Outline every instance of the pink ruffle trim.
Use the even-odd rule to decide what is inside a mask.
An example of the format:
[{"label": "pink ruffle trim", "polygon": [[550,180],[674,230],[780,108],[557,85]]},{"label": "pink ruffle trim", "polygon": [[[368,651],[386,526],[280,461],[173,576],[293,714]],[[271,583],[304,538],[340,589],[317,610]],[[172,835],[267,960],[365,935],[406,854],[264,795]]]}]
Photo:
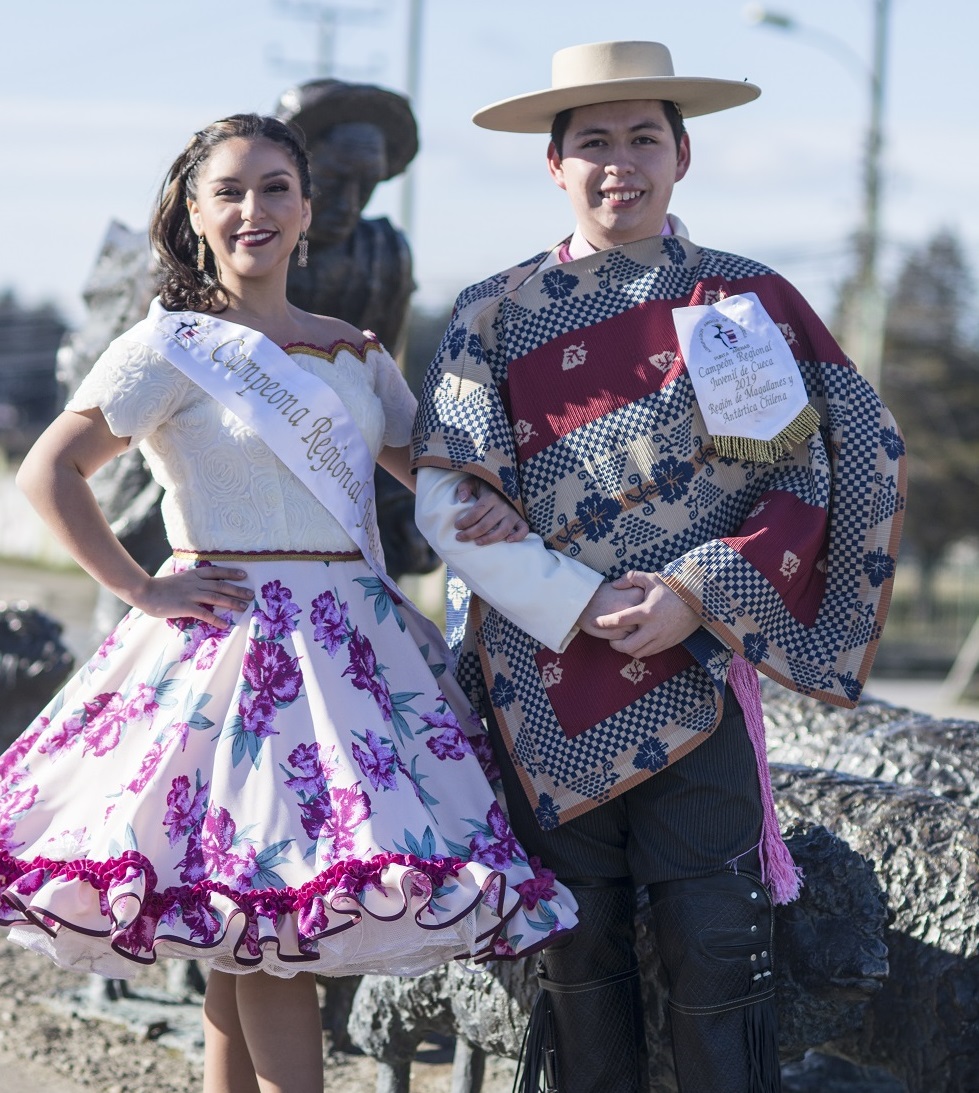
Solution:
[{"label": "pink ruffle trim", "polygon": [[[157,944],[172,943],[204,955],[231,944],[235,961],[244,970],[263,964],[262,946],[277,939],[261,932],[260,921],[273,922],[286,915],[296,914],[298,952],[277,957],[284,962],[315,962],[317,941],[357,926],[365,915],[384,922],[402,918],[415,902],[414,919],[419,930],[436,931],[452,927],[482,903],[493,925],[476,936],[478,951],[457,953],[457,958],[481,962],[527,956],[573,928],[554,920],[552,931],[535,931],[535,938],[515,952],[506,936],[506,927],[520,912],[532,913],[539,899],[551,894],[552,873],[531,859],[533,878],[511,887],[504,873],[487,865],[476,895],[461,908],[439,912],[440,918],[420,921],[445,883],[477,863],[451,858],[425,860],[409,854],[380,854],[368,860],[347,859],[322,872],[299,888],[236,890],[213,880],[157,890],[157,875],[149,859],[132,849],[107,862],[82,859],[67,862],[38,857],[28,862],[0,850],[0,928],[30,925],[55,938],[61,927],[91,937],[105,937],[114,952],[139,965],[155,964]],[[44,887],[59,882],[79,881],[97,892],[104,930],[66,920],[32,904],[32,897]],[[398,880],[402,896],[397,911],[377,916],[358,898],[370,889],[392,895],[396,888],[381,876],[390,865],[407,870]],[[240,911],[247,921],[237,940],[228,937],[230,917]],[[213,897],[225,897],[235,908],[230,912],[213,907]],[[131,911],[121,921],[114,908],[121,902]],[[166,929],[180,920],[188,934]],[[513,905],[506,909],[508,890]]]}]

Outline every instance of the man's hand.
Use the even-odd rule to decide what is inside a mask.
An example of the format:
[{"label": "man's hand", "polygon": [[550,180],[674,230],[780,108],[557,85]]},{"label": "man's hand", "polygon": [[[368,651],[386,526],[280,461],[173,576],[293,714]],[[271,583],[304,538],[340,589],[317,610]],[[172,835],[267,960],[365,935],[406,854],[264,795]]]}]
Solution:
[{"label": "man's hand", "polygon": [[649,656],[677,645],[700,627],[700,620],[696,613],[655,574],[639,571],[630,571],[607,587],[640,599],[636,605],[610,611],[595,620],[596,626],[609,637],[612,648],[638,658]]},{"label": "man's hand", "polygon": [[635,625],[622,625],[615,621],[618,616],[642,603],[642,590],[635,588],[619,589],[616,584],[605,581],[596,590],[577,620],[577,626],[587,634],[609,640],[626,638],[632,631]]}]

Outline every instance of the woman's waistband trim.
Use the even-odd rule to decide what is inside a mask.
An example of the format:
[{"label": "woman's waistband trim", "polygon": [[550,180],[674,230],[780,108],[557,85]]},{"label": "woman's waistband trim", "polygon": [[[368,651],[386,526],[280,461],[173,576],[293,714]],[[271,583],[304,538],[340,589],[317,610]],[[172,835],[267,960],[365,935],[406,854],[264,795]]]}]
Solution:
[{"label": "woman's waistband trim", "polygon": [[300,561],[345,562],[364,560],[360,550],[319,552],[311,551],[269,550],[265,551],[227,551],[215,550],[202,551],[179,548],[172,551],[173,558],[184,561],[227,563],[241,563],[265,561]]}]

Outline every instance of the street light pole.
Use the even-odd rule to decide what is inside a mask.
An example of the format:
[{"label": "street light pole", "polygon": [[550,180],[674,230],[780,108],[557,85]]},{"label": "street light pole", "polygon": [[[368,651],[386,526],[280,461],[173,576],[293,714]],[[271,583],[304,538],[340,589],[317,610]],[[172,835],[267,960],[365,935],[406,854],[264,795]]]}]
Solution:
[{"label": "street light pole", "polygon": [[886,72],[889,0],[875,0],[873,64],[870,73],[870,118],[868,127],[864,177],[864,223],[859,244],[859,260],[856,282],[856,306],[847,308],[850,318],[847,339],[866,378],[876,387],[880,385],[884,338],[885,306],[879,278],[881,165],[883,141],[883,115]]},{"label": "street light pole", "polygon": [[861,80],[869,80],[870,111],[863,161],[862,191],[863,195],[862,223],[858,234],[857,251],[858,262],[851,298],[844,300],[842,341],[846,350],[873,386],[879,386],[883,351],[885,308],[878,272],[880,243],[881,163],[883,144],[883,116],[890,0],[874,0],[874,37],[872,65],[869,70],[846,42],[834,35],[800,23],[792,17],[781,13],[769,11],[759,4],[751,4],[744,11],[749,21],[783,30],[801,32],[860,74]]}]

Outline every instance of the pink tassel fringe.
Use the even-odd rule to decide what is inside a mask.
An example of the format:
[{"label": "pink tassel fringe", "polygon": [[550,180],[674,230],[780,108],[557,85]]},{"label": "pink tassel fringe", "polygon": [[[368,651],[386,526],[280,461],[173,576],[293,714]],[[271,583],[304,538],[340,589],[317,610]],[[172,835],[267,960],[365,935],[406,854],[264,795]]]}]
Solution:
[{"label": "pink tassel fringe", "polygon": [[763,812],[763,818],[760,851],[762,881],[767,885],[776,904],[789,903],[798,897],[803,881],[802,870],[794,863],[782,837],[776,813],[767,755],[760,687],[756,670],[741,657],[734,655],[728,676],[728,681],[743,711],[749,736],[755,753]]}]

